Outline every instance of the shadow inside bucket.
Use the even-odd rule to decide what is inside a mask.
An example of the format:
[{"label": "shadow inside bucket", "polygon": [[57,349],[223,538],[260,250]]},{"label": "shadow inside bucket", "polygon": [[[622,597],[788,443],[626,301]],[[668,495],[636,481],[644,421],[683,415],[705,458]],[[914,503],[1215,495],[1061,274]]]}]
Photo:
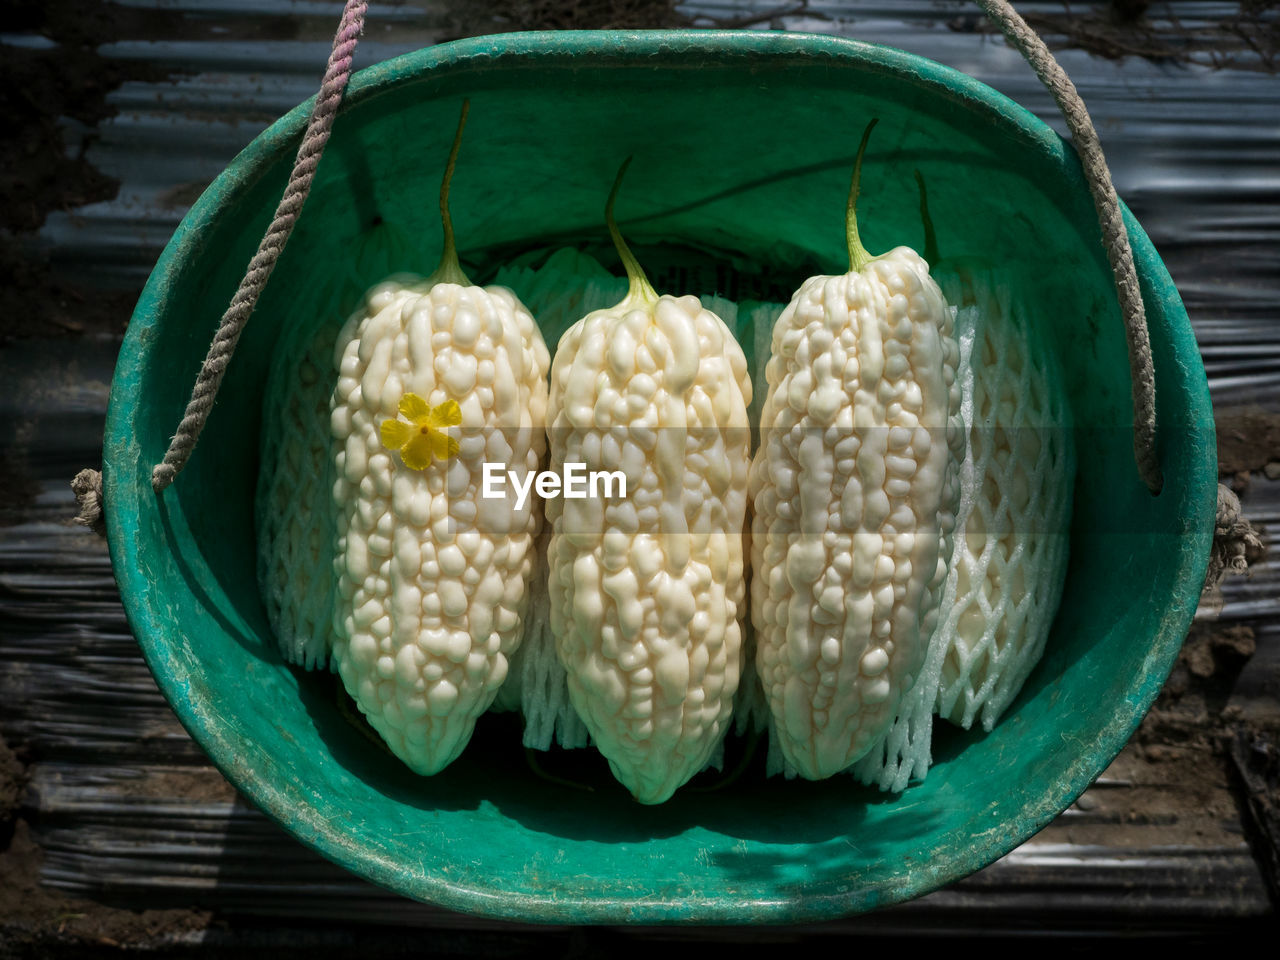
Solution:
[{"label": "shadow inside bucket", "polygon": [[856,783],[849,775],[824,783],[765,777],[764,739],[755,753],[747,756],[748,740],[731,735],[726,742],[726,759],[745,767],[740,771],[703,770],[664,804],[650,806],[637,803],[613,777],[604,758],[592,747],[574,750],[528,751],[521,744],[522,720],[514,713],[482,715],[463,754],[443,771],[428,778],[412,773],[359,717],[336,675],[293,670],[297,674],[299,699],[331,757],[357,779],[388,799],[426,813],[488,808],[534,832],[576,841],[643,843],[700,828],[722,836],[773,844],[824,843],[857,829],[862,807],[896,801],[896,797]]}]

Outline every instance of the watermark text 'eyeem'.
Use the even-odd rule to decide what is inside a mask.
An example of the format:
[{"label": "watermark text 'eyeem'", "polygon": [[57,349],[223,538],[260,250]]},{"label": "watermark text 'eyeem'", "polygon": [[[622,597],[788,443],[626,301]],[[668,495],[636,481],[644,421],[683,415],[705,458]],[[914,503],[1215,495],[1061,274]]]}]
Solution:
[{"label": "watermark text 'eyeem'", "polygon": [[627,498],[627,480],[623,471],[587,471],[585,462],[565,462],[562,475],[552,471],[528,472],[504,469],[504,464],[485,462],[483,466],[481,496],[486,499],[505,499],[507,495],[505,488],[509,481],[516,494],[515,510],[523,509],[531,489],[544,499],[562,497],[567,499],[606,498]]}]

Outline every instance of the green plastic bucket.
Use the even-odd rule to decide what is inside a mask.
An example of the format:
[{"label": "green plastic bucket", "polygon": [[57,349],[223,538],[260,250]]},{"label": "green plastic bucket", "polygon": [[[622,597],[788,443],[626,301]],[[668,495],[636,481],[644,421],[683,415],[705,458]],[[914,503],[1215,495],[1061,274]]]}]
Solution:
[{"label": "green plastic bucket", "polygon": [[[1126,213],[1147,308],[1156,369],[1163,493],[1149,496],[1132,462],[1128,375],[1122,326],[1081,171],[1072,149],[1027,111],[963,74],[896,50],[826,37],[769,33],[529,33],[467,40],[419,51],[356,74],[301,221],[247,329],[196,454],[175,485],[156,498],[148,480],[180,416],[214,328],[281,194],[308,111],[304,104],[259,136],[209,188],[183,221],[150,277],[124,341],[111,393],[103,467],[109,542],[126,612],[158,683],[180,719],[234,786],[303,842],[355,873],[409,897],[492,916],[560,922],[803,921],[841,916],[924,894],[992,862],[1035,833],[1075,799],[1117,754],[1160,689],[1191,620],[1205,573],[1215,507],[1216,453],[1206,377],[1181,300],[1148,238]],[[744,781],[721,792],[680,791],[667,805],[643,808],[604,778],[592,794],[537,779],[520,760],[519,744],[498,744],[482,730],[458,763],[434,778],[420,778],[369,745],[335,707],[327,680],[284,665],[276,651],[255,586],[253,503],[264,377],[281,330],[317,319],[291,307],[382,217],[422,238],[420,270],[429,272],[438,253],[437,185],[462,96],[473,106],[451,204],[465,261],[492,261],[552,242],[602,238],[601,202],[622,157],[636,155],[619,211],[633,243],[679,242],[748,274],[793,286],[813,270],[844,271],[843,198],[857,137],[871,115],[881,118],[863,179],[862,236],[872,250],[922,242],[914,169],[926,177],[941,250],[1016,265],[1065,368],[1077,430],[1078,468],[1068,581],[1045,659],[994,731],[944,738],[927,781],[896,796],[852,782]]]}]

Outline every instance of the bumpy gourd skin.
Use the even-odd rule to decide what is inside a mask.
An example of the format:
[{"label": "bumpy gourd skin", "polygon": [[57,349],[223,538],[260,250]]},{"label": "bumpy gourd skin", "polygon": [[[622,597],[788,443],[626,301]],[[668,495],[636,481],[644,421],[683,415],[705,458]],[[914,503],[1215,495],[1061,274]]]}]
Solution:
[{"label": "bumpy gourd skin", "polygon": [[954,524],[956,482],[951,464],[962,443],[952,313],[921,257],[901,246],[840,277],[813,276],[802,286],[775,325],[761,425],[761,446],[752,467],[752,611],[757,641],[756,665],[786,760],[804,777],[820,780],[844,769],[865,754],[891,724],[900,701],[920,670],[946,573],[947,543]]},{"label": "bumpy gourd skin", "polygon": [[[335,349],[339,373],[332,410],[339,535],[335,571],[339,586],[332,660],[348,692],[396,756],[421,775],[436,773],[457,757],[506,676],[509,657],[519,641],[540,516],[533,496],[517,511],[510,483],[505,499],[481,499],[483,462],[492,460],[513,470],[536,471],[545,446],[548,352],[532,318],[509,290],[443,283],[411,285],[390,282],[371,290],[364,310],[350,320]],[[414,471],[380,443],[381,421],[395,417],[403,394],[415,393],[433,407],[452,399],[462,408],[458,455]]]},{"label": "bumpy gourd skin", "polygon": [[630,297],[617,307],[588,314],[564,335],[553,365],[550,410],[551,468],[559,473],[566,461],[584,463],[588,470],[622,470],[627,478],[627,498],[549,499],[547,517],[553,525],[549,554],[551,610],[558,654],[567,671],[571,701],[619,781],[642,803],[660,803],[703,767],[729,726],[742,667],[741,622],[745,594],[743,540],[750,444],[746,409],[752,395],[745,357],[723,322],[692,297]]}]

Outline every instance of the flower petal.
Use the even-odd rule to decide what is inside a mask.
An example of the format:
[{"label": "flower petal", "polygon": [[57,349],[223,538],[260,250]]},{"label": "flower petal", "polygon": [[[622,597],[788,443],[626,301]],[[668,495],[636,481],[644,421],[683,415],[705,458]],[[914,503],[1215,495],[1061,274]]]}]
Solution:
[{"label": "flower petal", "polygon": [[[401,398],[399,405],[399,412],[413,423],[421,425],[423,420],[431,415],[431,411],[426,401],[417,394],[407,391]],[[427,425],[432,425],[428,421]]]},{"label": "flower petal", "polygon": [[444,461],[458,454],[460,449],[458,440],[450,436],[442,430],[432,429],[429,434],[432,454],[439,460]]},{"label": "flower petal", "polygon": [[387,419],[381,424],[380,431],[382,444],[389,449],[400,450],[409,439],[412,432],[410,425],[396,419]]},{"label": "flower petal", "polygon": [[405,465],[416,470],[423,470],[430,464],[432,457],[432,437],[431,433],[424,434],[420,431],[415,433],[402,448],[401,453]]},{"label": "flower petal", "polygon": [[440,428],[461,425],[462,417],[459,405],[456,400],[450,399],[440,404],[431,411],[430,426]]}]

